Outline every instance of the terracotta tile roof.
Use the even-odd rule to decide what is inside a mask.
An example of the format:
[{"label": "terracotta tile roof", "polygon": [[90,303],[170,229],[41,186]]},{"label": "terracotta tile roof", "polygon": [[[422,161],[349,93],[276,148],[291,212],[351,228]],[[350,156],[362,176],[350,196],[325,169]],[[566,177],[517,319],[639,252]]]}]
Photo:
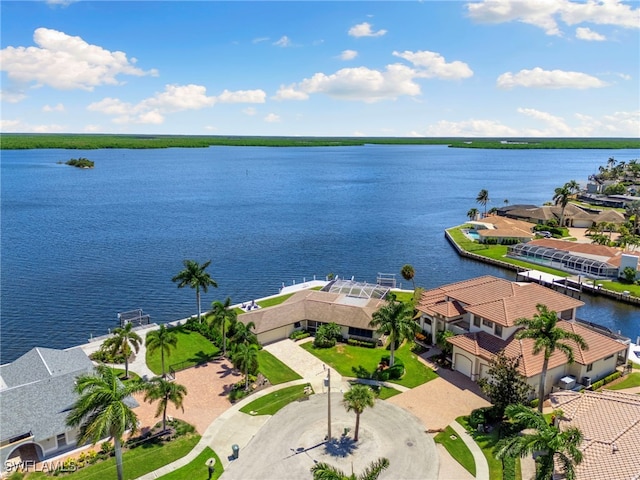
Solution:
[{"label": "terracotta tile roof", "polygon": [[431,309],[434,313],[440,314],[446,318],[456,317],[464,314],[466,310],[464,308],[459,302],[455,301],[442,301],[432,306]]},{"label": "terracotta tile roof", "polygon": [[627,480],[640,478],[640,395],[605,390],[601,392],[586,391],[582,394],[575,392],[560,392],[551,394],[550,398],[553,408],[562,410],[560,428],[578,427],[582,432],[584,439],[580,448],[583,453],[583,460],[576,468],[576,479],[581,480]]},{"label": "terracotta tile roof", "polygon": [[[533,354],[534,341],[530,339],[517,340],[514,335],[505,341],[485,332],[475,332],[448,338],[448,342],[476,356],[489,360],[502,349],[509,358],[520,358],[519,369],[520,373],[527,378],[532,377],[542,372],[544,357],[542,352],[537,355]],[[584,365],[617,353],[627,348],[623,344],[574,322],[561,321],[557,323],[560,328],[580,334],[585,340],[590,349],[582,350],[574,341],[566,341],[567,345],[573,347],[574,362]],[[560,351],[556,350],[549,359],[548,370],[567,363],[566,356]]]},{"label": "terracotta tile roof", "polygon": [[532,245],[535,245],[567,251],[578,254],[592,255],[609,258],[617,255],[621,252],[618,248],[602,245],[572,242],[554,239],[535,239],[528,243]]}]

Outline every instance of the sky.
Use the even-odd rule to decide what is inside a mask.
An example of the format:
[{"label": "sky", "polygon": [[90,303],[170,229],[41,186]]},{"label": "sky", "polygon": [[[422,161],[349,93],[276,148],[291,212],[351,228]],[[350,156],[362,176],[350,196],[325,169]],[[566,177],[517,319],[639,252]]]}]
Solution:
[{"label": "sky", "polygon": [[640,3],[608,0],[381,1],[232,1],[1,1],[0,6],[1,132],[296,136],[495,137],[640,137]]}]

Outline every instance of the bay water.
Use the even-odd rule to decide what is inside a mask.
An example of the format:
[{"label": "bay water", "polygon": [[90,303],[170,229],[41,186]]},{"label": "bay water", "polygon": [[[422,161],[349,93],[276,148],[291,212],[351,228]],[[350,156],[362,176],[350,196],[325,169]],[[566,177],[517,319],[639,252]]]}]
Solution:
[{"label": "bay water", "polygon": [[[393,146],[367,145],[355,147],[321,147],[299,148],[240,147],[180,148],[144,150],[107,149],[86,151],[49,149],[1,152],[1,283],[0,362],[11,361],[35,346],[63,348],[86,342],[91,336],[103,335],[117,324],[117,313],[141,307],[157,323],[181,319],[197,312],[194,290],[180,289],[170,279],[182,269],[182,260],[213,261],[208,271],[219,285],[202,294],[203,311],[214,301],[231,297],[234,304],[277,293],[282,285],[331,274],[374,283],[378,272],[395,273],[401,283],[400,268],[407,263],[414,265],[416,284],[428,288],[487,274],[514,280],[514,273],[459,257],[444,238],[444,229],[465,222],[468,209],[484,209],[474,200],[481,189],[487,189],[491,199],[488,208],[512,204],[541,204],[551,200],[555,188],[572,179],[582,183],[612,156],[620,162],[640,157],[639,150],[493,150],[455,149],[444,146]],[[640,334],[640,311],[635,307],[584,295],[579,317],[619,331],[633,339]],[[95,169],[85,170],[63,165],[66,160],[83,156],[95,162]]]}]

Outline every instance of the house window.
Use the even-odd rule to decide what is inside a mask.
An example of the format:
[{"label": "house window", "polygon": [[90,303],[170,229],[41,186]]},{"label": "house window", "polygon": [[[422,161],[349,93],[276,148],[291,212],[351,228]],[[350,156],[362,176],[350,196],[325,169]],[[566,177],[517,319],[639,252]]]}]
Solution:
[{"label": "house window", "polygon": [[349,327],[348,332],[349,336],[354,336],[366,338],[373,338],[373,331],[371,330],[359,328],[351,327]]},{"label": "house window", "polygon": [[66,439],[66,434],[62,433],[57,435],[57,441],[58,447],[62,447],[66,445],[67,444]]},{"label": "house window", "polygon": [[587,367],[586,371],[589,372],[593,370],[593,363],[591,363],[587,365]]},{"label": "house window", "polygon": [[493,328],[493,322],[489,321],[485,319],[483,319],[482,322],[483,325],[490,328]]},{"label": "house window", "polygon": [[429,318],[424,318],[424,324],[427,325],[432,325],[432,320]]},{"label": "house window", "polygon": [[474,317],[473,323],[475,325],[473,326],[480,327],[480,318],[478,317]]},{"label": "house window", "polygon": [[295,322],[294,324],[294,328],[300,328],[301,326],[301,322]]},{"label": "house window", "polygon": [[606,357],[605,357],[604,361],[605,359],[605,361],[610,359],[614,357],[614,355],[610,355]]},{"label": "house window", "polygon": [[494,331],[496,336],[501,337],[502,337],[502,330],[503,330],[501,325],[496,324],[495,326],[495,330]]}]

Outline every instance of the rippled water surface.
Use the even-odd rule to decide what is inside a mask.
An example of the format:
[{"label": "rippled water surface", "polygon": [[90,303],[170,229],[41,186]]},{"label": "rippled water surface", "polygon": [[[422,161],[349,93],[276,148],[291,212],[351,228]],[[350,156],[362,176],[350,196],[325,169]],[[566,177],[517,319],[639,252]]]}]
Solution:
[{"label": "rippled water surface", "polygon": [[[10,361],[34,346],[66,347],[81,343],[115,325],[117,312],[142,307],[157,323],[185,317],[196,312],[195,293],[189,289],[178,290],[170,278],[182,268],[182,259],[213,260],[209,271],[220,287],[203,294],[203,310],[214,300],[229,297],[238,302],[276,293],[281,285],[331,272],[365,281],[375,281],[377,272],[397,273],[405,262],[414,265],[417,284],[429,288],[487,273],[513,279],[512,273],[458,257],[442,236],[444,228],[464,222],[469,208],[483,208],[474,201],[479,189],[488,189],[493,206],[503,206],[506,198],[511,203],[541,204],[551,199],[554,188],[572,179],[583,181],[611,156],[624,161],[640,157],[638,150],[577,150],[511,151],[452,149],[440,146],[365,146],[361,147],[307,148],[214,147],[203,149],[114,150],[76,151],[55,150],[3,151],[1,161],[2,212],[1,225],[1,362]],[[619,305],[605,299],[587,297],[578,315],[635,337],[640,334],[640,312],[634,307]],[[83,156],[95,161],[95,170],[83,170],[56,163]]]}]

